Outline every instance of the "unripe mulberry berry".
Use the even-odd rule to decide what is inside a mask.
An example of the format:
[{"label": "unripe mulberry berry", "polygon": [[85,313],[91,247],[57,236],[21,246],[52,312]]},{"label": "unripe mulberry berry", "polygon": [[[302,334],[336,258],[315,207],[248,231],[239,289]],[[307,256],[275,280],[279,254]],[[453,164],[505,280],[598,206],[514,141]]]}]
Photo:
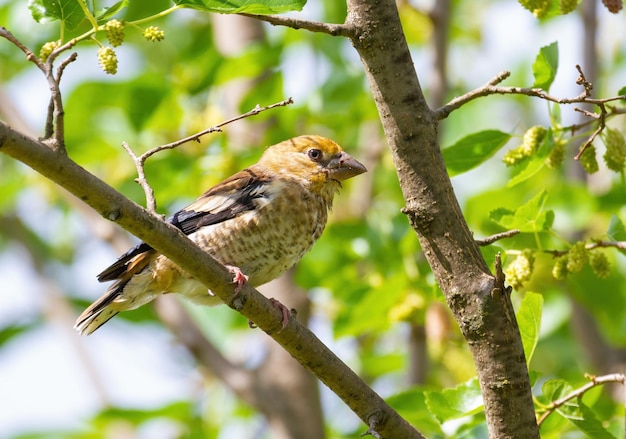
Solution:
[{"label": "unripe mulberry berry", "polygon": [[531,250],[526,249],[519,255],[516,258],[506,269],[505,274],[508,283],[515,289],[522,287],[525,282],[529,280],[532,274],[534,265],[534,256]]},{"label": "unripe mulberry berry", "polygon": [[522,139],[522,143],[518,147],[508,151],[503,158],[503,162],[508,166],[515,165],[524,159],[533,155],[542,143],[547,132],[546,128],[539,126],[533,126],[526,131]]},{"label": "unripe mulberry berry", "polygon": [[592,174],[598,171],[599,169],[598,163],[596,157],[596,150],[594,145],[589,145],[581,156],[579,160],[581,164],[585,170],[588,174]]},{"label": "unripe mulberry berry", "polygon": [[164,31],[158,27],[154,26],[150,26],[144,30],[143,35],[146,40],[154,42],[162,41],[164,39],[165,35]]},{"label": "unripe mulberry berry", "polygon": [[124,23],[116,19],[114,19],[107,22],[104,26],[107,38],[111,45],[111,46],[116,47],[122,44],[124,39]]},{"label": "unripe mulberry berry", "polygon": [[108,47],[101,47],[98,51],[97,55],[100,66],[105,73],[110,74],[117,74],[117,66],[118,62],[117,57],[115,52],[112,48]]},{"label": "unripe mulberry berry", "polygon": [[559,257],[556,259],[553,267],[552,272],[553,277],[557,280],[564,280],[568,273],[567,266],[568,260],[568,256],[564,255]]},{"label": "unripe mulberry berry", "polygon": [[578,4],[578,0],[560,0],[559,3],[559,7],[561,14],[565,15],[575,10]]},{"label": "unripe mulberry berry", "polygon": [[612,13],[617,13],[622,9],[623,5],[623,4],[622,0],[602,0],[602,2],[607,9]]},{"label": "unripe mulberry berry", "polygon": [[43,63],[44,62],[45,62],[53,51],[60,46],[61,41],[49,41],[51,42],[47,42],[42,46],[40,50],[39,57]]},{"label": "unripe mulberry berry", "polygon": [[610,274],[610,263],[605,253],[598,251],[593,251],[589,258],[589,263],[593,271],[598,277],[603,279],[608,277]]},{"label": "unripe mulberry berry", "polygon": [[584,242],[580,241],[573,245],[569,250],[567,257],[567,268],[568,272],[574,273],[578,272],[582,270],[586,264],[588,260],[588,251]]},{"label": "unripe mulberry berry", "polygon": [[556,140],[554,146],[546,160],[546,165],[551,168],[555,168],[561,165],[563,162],[565,151],[566,142],[563,140]]},{"label": "unripe mulberry berry", "polygon": [[608,168],[616,172],[621,172],[624,168],[626,157],[626,141],[620,131],[608,128],[603,132],[602,137],[606,147],[606,151],[603,157]]}]

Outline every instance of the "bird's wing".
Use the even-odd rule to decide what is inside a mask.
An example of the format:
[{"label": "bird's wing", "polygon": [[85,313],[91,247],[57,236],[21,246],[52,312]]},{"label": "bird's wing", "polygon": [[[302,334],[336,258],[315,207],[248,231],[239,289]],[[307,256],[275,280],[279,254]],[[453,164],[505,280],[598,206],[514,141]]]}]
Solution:
[{"label": "bird's wing", "polygon": [[[202,227],[219,223],[234,218],[244,212],[255,209],[258,205],[259,200],[265,196],[265,189],[272,176],[260,176],[251,170],[247,169],[235,174],[207,191],[191,204],[176,213],[166,220],[188,235]],[[134,274],[138,272],[136,268],[144,269],[145,263],[156,252],[151,246],[142,242],[123,255],[114,263],[97,276],[99,282],[105,282],[122,278],[130,272]]]},{"label": "bird's wing", "polygon": [[207,191],[194,202],[172,216],[167,220],[188,235],[195,232],[201,227],[216,224],[236,217],[244,212],[256,209],[260,199],[266,195],[265,190],[271,177],[258,175],[248,168],[235,174]]}]

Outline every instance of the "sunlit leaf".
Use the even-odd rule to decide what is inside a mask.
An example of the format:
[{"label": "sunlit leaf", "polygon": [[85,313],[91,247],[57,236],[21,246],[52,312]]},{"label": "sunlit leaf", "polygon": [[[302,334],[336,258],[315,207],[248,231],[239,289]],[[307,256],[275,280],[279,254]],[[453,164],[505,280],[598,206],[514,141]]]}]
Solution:
[{"label": "sunlit leaf", "polygon": [[120,0],[120,1],[111,6],[112,7],[105,8],[97,13],[96,16],[97,19],[102,21],[110,19],[124,9],[128,7],[129,0]]},{"label": "sunlit leaf", "polygon": [[503,146],[507,143],[510,138],[510,134],[495,130],[487,130],[471,134],[461,139],[453,145],[442,150],[442,153],[450,176],[457,175],[470,170],[481,164],[489,158]]},{"label": "sunlit leaf", "polygon": [[535,81],[533,87],[542,89],[548,91],[555,78],[558,66],[559,51],[557,42],[554,42],[549,45],[542,47],[533,64],[532,69]]},{"label": "sunlit leaf", "polygon": [[527,363],[530,363],[538,342],[541,323],[543,300],[543,296],[537,293],[527,292],[524,297],[517,313],[517,319],[521,336]]},{"label": "sunlit leaf", "polygon": [[80,5],[77,0],[31,0],[29,3],[29,8],[34,19],[38,22],[43,22],[61,20],[68,29],[74,29],[84,18],[84,13]]},{"label": "sunlit leaf", "polygon": [[217,0],[175,0],[175,3],[182,6],[207,12],[230,13],[270,14],[274,14],[292,11],[301,11],[307,0],[259,0],[255,1],[243,0],[234,0],[226,2]]},{"label": "sunlit leaf", "polygon": [[547,196],[547,191],[544,190],[514,211],[502,208],[496,209],[490,212],[490,219],[507,229],[518,229],[522,232],[528,232],[532,233],[550,229],[554,220],[554,211],[543,209]]},{"label": "sunlit leaf", "polygon": [[478,379],[475,377],[466,382],[461,384],[454,388],[448,389],[441,391],[433,391],[425,392],[427,406],[433,415],[441,422],[452,419],[456,419],[476,413],[480,412],[483,408],[483,402]]}]

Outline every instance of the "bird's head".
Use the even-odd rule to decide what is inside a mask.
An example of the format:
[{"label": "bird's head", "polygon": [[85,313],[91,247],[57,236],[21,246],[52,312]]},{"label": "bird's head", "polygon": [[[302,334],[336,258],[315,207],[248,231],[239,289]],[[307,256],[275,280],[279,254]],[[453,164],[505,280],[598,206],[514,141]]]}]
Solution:
[{"label": "bird's head", "polygon": [[333,188],[333,192],[340,187],[340,182],[366,172],[366,167],[348,154],[335,142],[327,138],[315,135],[306,135],[290,139],[269,147],[259,161],[259,165],[272,172],[283,175],[295,177],[306,183],[313,190],[321,191],[326,188]]}]

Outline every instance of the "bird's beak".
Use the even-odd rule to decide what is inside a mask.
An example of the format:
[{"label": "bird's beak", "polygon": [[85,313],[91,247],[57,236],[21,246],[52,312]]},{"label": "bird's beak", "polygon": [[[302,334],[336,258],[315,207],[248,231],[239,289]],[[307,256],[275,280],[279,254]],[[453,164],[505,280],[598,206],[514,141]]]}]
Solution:
[{"label": "bird's beak", "polygon": [[330,172],[331,178],[337,180],[345,180],[363,173],[367,171],[366,167],[347,153],[342,151],[340,155],[334,158],[328,163],[327,168]]}]

